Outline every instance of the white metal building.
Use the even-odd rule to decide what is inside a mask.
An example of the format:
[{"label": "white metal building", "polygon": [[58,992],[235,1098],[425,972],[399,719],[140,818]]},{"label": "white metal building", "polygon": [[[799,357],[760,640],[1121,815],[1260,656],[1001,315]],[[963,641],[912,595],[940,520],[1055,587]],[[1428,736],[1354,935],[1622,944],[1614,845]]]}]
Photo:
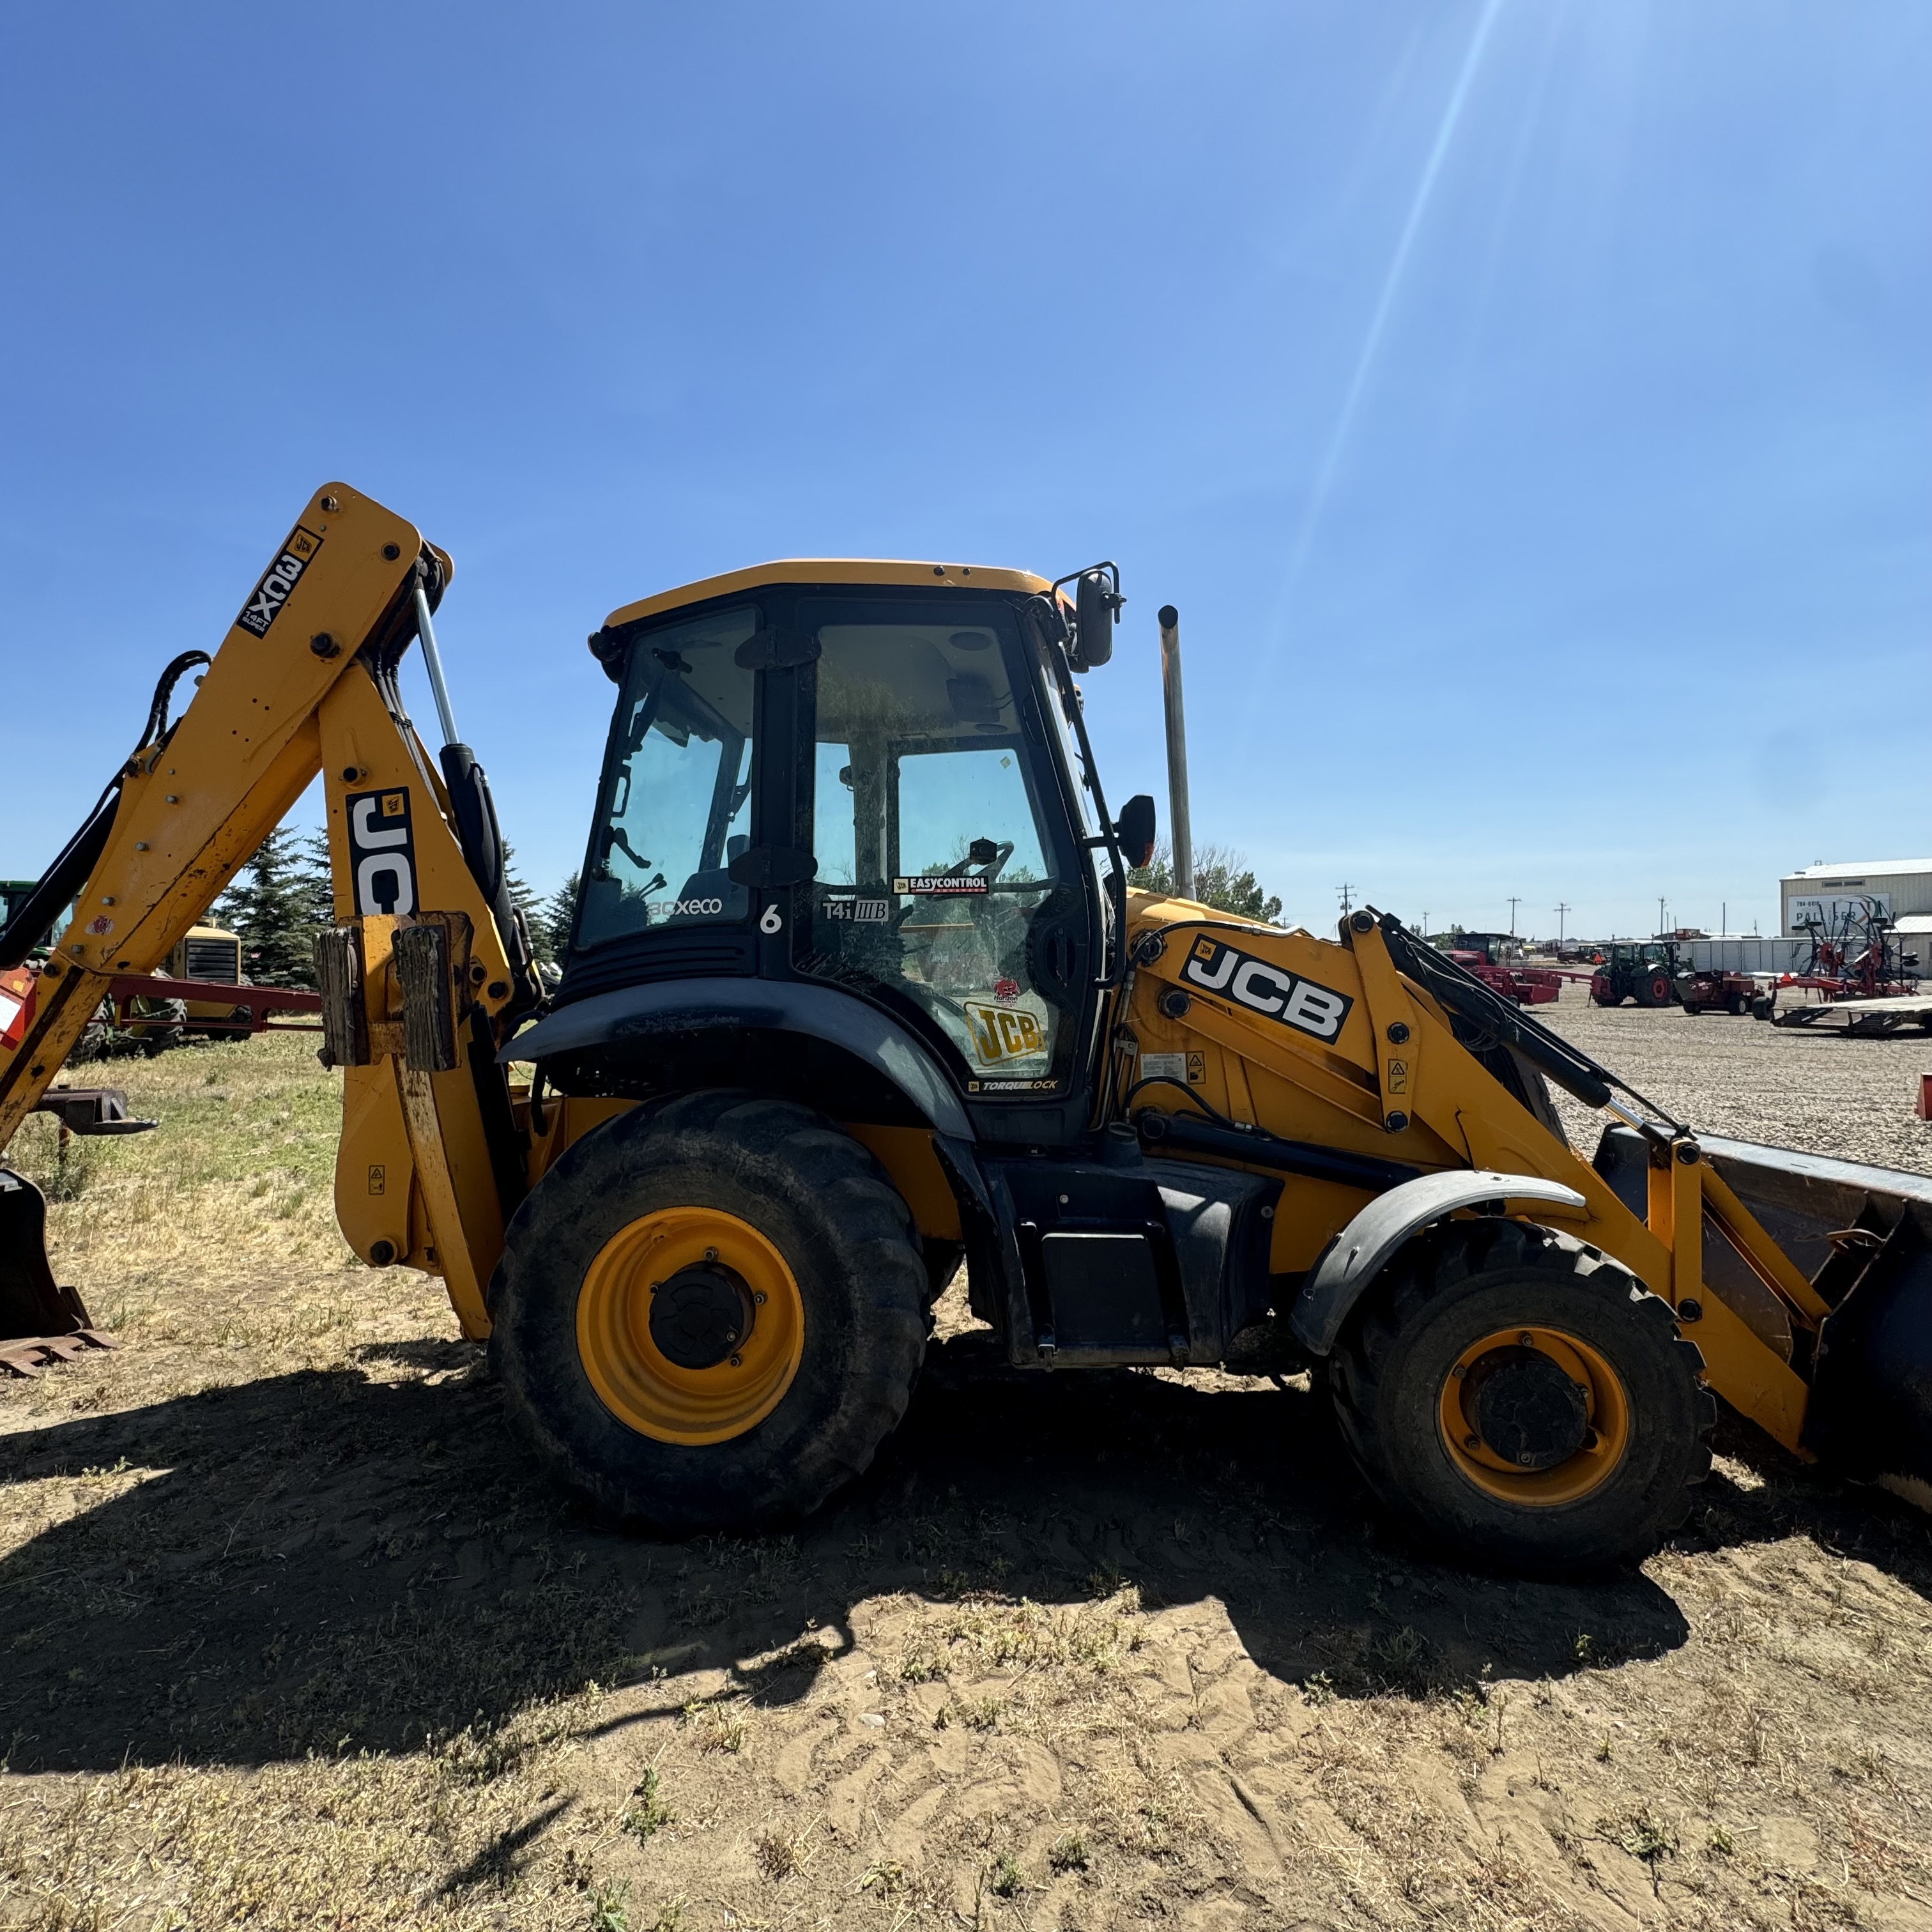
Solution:
[{"label": "white metal building", "polygon": [[1932,918],[1932,858],[1922,860],[1818,864],[1786,876],[1780,880],[1780,930],[1787,934],[1802,931],[1808,918],[1832,925],[1856,903],[1872,898],[1900,924],[1900,931],[1928,930],[1919,921]]}]

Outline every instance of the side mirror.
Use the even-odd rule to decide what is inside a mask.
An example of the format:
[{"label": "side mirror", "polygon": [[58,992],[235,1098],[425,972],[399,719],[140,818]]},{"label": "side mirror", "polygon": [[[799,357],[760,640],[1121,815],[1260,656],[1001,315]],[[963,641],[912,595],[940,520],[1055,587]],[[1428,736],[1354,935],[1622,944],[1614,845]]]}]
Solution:
[{"label": "side mirror", "polygon": [[1116,587],[1118,578],[1110,579],[1106,566],[1098,566],[1081,574],[1077,580],[1076,599],[1077,627],[1074,668],[1084,670],[1105,665],[1112,658],[1114,617],[1123,601]]},{"label": "side mirror", "polygon": [[1126,800],[1113,830],[1129,866],[1134,868],[1144,868],[1152,860],[1156,836],[1156,814],[1155,802],[1151,795],[1139,794]]}]

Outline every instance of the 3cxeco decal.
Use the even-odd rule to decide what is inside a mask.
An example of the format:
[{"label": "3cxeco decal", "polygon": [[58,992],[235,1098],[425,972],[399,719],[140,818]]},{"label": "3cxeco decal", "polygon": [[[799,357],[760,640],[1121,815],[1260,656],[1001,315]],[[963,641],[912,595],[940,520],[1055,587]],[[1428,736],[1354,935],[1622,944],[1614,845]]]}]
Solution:
[{"label": "3cxeco decal", "polygon": [[265,636],[284,606],[298,579],[322,547],[322,538],[318,534],[298,524],[262,578],[236,622],[258,638]]}]

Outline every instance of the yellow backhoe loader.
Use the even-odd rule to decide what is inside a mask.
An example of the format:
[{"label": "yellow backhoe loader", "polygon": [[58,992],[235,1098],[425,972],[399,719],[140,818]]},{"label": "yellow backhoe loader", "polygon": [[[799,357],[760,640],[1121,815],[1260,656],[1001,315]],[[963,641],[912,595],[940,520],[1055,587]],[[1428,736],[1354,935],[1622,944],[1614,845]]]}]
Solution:
[{"label": "yellow backhoe loader", "polygon": [[[194,652],[168,666],[140,742],[0,940],[4,968],[48,909],[77,902],[71,924],[19,997],[0,1055],[0,1148],[53,1078],[110,979],[163,960],[319,772],[325,780],[337,923],[317,936],[326,1054],[345,1083],[335,1202],[344,1236],[364,1262],[440,1274],[464,1334],[488,1342],[513,1416],[560,1476],[610,1515],[671,1533],[756,1528],[811,1509],[869,1461],[907,1407],[940,1290],[964,1258],[971,1302],[1018,1368],[1221,1363],[1264,1326],[1318,1371],[1363,1474],[1390,1508],[1454,1553],[1532,1571],[1580,1570],[1640,1558],[1679,1520],[1708,1464],[1714,1393],[1793,1454],[1932,1498],[1932,1184],[1916,1177],[1697,1136],[1388,916],[1357,910],[1328,940],[1128,888],[1155,836],[1151,797],[1108,812],[1073,680],[1108,662],[1120,593],[1111,565],[1060,579],[949,562],[785,562],[709,580],[620,609],[590,640],[617,695],[562,982],[546,997],[505,884],[502,847],[484,774],[458,735],[431,620],[452,577],[449,558],[380,504],[332,484],[308,504],[211,662]],[[0,1169],[0,1330],[57,1337],[86,1319],[47,1268],[38,1195]],[[404,713],[397,667],[419,642],[446,742],[433,760]],[[1607,1116],[1588,1156],[1568,1145],[1546,1080]],[[176,686],[200,664],[199,688],[170,722]]]}]

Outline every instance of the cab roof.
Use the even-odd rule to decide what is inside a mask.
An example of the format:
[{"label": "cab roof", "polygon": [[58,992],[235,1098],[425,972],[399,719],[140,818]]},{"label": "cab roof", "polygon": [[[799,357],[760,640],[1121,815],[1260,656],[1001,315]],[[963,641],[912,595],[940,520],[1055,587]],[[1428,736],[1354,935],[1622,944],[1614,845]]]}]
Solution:
[{"label": "cab roof", "polygon": [[684,607],[778,584],[883,585],[997,590],[1046,595],[1051,584],[1033,573],[996,567],[913,561],[855,559],[790,559],[776,560],[694,582],[620,607],[606,619],[605,628],[613,628]]}]

